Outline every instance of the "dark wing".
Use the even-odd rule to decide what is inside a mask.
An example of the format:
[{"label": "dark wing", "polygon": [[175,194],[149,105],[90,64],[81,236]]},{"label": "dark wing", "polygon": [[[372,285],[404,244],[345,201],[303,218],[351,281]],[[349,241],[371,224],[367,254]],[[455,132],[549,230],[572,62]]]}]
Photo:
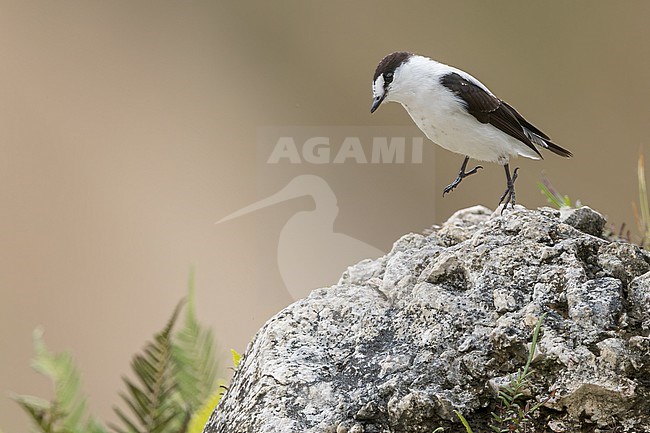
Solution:
[{"label": "dark wing", "polygon": [[[503,132],[522,142],[542,158],[542,156],[533,143],[529,134],[536,134],[540,131],[536,128],[528,133],[520,122],[519,118],[524,119],[507,104],[484,90],[484,89],[463,77],[457,73],[450,73],[441,78],[441,84],[450,90],[464,102],[468,112],[472,115],[480,122],[485,124],[489,123]],[[538,134],[542,142],[547,137],[542,134]]]}]

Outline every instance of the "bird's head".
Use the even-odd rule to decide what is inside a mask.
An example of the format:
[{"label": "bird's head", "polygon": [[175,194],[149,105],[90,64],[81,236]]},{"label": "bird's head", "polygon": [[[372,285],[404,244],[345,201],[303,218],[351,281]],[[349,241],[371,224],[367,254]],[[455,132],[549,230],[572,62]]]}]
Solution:
[{"label": "bird's head", "polygon": [[394,52],[383,58],[378,65],[374,74],[373,81],[373,100],[370,112],[372,113],[377,109],[384,100],[393,100],[389,95],[393,92],[395,87],[399,84],[400,79],[401,67],[413,54],[408,52]]}]

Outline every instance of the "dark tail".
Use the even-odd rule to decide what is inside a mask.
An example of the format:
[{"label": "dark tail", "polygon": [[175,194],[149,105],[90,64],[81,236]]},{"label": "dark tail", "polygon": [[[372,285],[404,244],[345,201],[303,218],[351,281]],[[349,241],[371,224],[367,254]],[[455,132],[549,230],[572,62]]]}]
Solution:
[{"label": "dark tail", "polygon": [[553,152],[554,153],[563,157],[570,157],[574,155],[569,151],[548,140],[543,140],[546,144],[545,148]]},{"label": "dark tail", "polygon": [[554,153],[563,157],[570,157],[574,155],[569,151],[552,142],[549,138],[545,136],[543,137],[536,133],[531,131],[524,127],[526,134],[534,144],[535,144]]},{"label": "dark tail", "polygon": [[563,148],[552,142],[549,138],[545,136],[543,137],[536,133],[531,131],[524,127],[524,131],[533,143],[554,153],[561,156],[566,157],[570,157],[574,155],[571,152]]}]

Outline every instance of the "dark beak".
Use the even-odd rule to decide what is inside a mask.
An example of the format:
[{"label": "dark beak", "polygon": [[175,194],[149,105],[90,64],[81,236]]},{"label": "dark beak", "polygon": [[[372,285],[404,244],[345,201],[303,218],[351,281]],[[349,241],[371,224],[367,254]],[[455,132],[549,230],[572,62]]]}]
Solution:
[{"label": "dark beak", "polygon": [[383,101],[387,95],[387,92],[383,92],[385,93],[381,96],[375,97],[371,106],[370,112],[373,114]]}]

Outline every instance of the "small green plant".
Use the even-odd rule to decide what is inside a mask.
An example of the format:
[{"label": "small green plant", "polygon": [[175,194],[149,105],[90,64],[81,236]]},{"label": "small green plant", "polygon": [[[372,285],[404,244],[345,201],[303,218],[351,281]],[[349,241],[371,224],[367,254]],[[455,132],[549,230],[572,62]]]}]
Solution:
[{"label": "small green plant", "polygon": [[232,349],[231,348],[231,352],[233,364],[235,370],[237,369],[241,361],[241,356],[236,350]]},{"label": "small green plant", "polygon": [[[495,423],[489,426],[492,431],[499,433],[509,433],[513,432],[524,433],[529,431],[528,426],[532,420],[532,414],[536,411],[547,401],[552,397],[553,393],[546,399],[533,405],[528,402],[522,406],[520,402],[523,396],[522,390],[529,384],[528,380],[532,372],[530,366],[535,354],[541,326],[546,314],[545,312],[539,319],[534,330],[531,345],[525,366],[512,375],[508,384],[500,388],[498,392],[499,405],[498,408],[498,413],[492,411],[491,415]],[[470,424],[462,414],[455,409],[454,412],[461,422],[467,433],[473,433]],[[443,431],[441,427],[432,432]]]},{"label": "small green plant", "polygon": [[563,195],[555,188],[547,177],[543,173],[541,182],[538,182],[537,185],[542,194],[546,196],[548,202],[554,206],[559,209],[566,208],[576,207],[580,205],[577,201],[574,207],[568,195]]},{"label": "small green plant", "polygon": [[532,420],[531,415],[541,407],[547,400],[532,405],[527,401],[523,406],[520,402],[523,396],[522,391],[529,383],[529,377],[532,373],[530,366],[536,350],[540,329],[546,314],[545,312],[538,321],[534,330],[531,344],[525,366],[512,376],[508,385],[503,386],[499,389],[498,396],[500,402],[497,413],[493,412],[492,417],[496,424],[489,425],[493,431],[498,433],[519,432],[528,432],[527,427]]},{"label": "small green plant", "polygon": [[201,433],[204,427],[221,398],[222,394],[221,390],[215,391],[193,415],[189,422],[187,430],[188,433]]},{"label": "small green plant", "polygon": [[[124,378],[126,389],[120,396],[126,404],[127,410],[115,409],[121,425],[111,425],[110,429],[118,433],[200,433],[210,414],[218,402],[221,395],[216,379],[217,371],[213,333],[198,322],[195,309],[194,272],[190,272],[188,301],[179,303],[164,328],[147,344],[141,353],[135,355],[131,363],[134,379]],[[69,353],[55,354],[48,351],[42,338],[42,331],[36,330],[34,338],[36,355],[32,365],[35,369],[51,379],[54,384],[54,398],[50,401],[30,396],[20,396],[14,397],[20,406],[29,414],[39,431],[46,433],[108,433],[108,429],[100,422],[88,414],[86,399],[81,392],[81,378]],[[180,329],[175,332],[175,326],[183,307],[185,314]]]},{"label": "small green plant", "polygon": [[[221,384],[218,390],[215,391],[208,399],[193,415],[187,429],[188,433],[201,433],[208,420],[221,398],[223,393],[222,389],[225,388],[225,384]],[[232,360],[235,371],[239,365],[241,359],[241,355],[233,349],[231,349]]]}]

